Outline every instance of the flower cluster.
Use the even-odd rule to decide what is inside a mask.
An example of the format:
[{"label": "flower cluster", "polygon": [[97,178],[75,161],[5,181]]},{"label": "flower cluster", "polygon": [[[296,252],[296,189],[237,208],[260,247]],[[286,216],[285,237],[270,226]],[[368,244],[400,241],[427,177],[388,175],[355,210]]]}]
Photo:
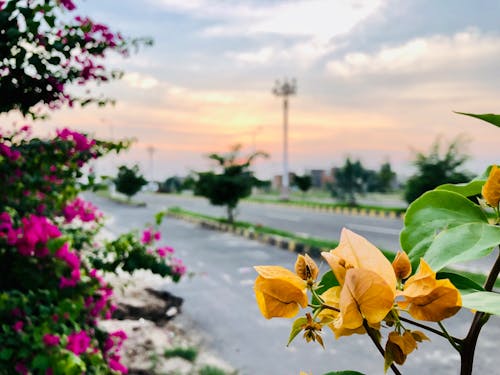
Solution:
[{"label": "flower cluster", "polygon": [[[422,258],[417,272],[411,278],[411,265],[407,254],[400,251],[392,263],[372,244],[364,238],[344,228],[338,247],[328,252],[323,252],[322,256],[328,263],[338,284],[321,291],[325,286],[317,283],[318,268],[313,260],[308,256],[299,255],[295,267],[295,273],[278,266],[256,266],[257,276],[254,287],[258,305],[264,317],[268,318],[279,317],[291,318],[297,315],[301,308],[312,306],[314,313],[298,320],[291,338],[302,330],[307,341],[317,341],[322,344],[320,333],[323,326],[328,326],[337,337],[368,333],[372,335],[384,326],[392,330],[388,336],[386,347],[386,367],[395,362],[399,364],[404,363],[406,356],[416,348],[418,343],[427,338],[422,332],[407,329],[400,318],[401,313],[407,313],[416,320],[439,322],[454,315],[461,308],[461,295],[453,284],[447,279],[437,280],[436,275]],[[312,299],[309,303],[308,291],[311,291]]]},{"label": "flower cluster", "polygon": [[66,205],[63,209],[63,214],[67,223],[72,222],[75,218],[79,218],[83,222],[93,222],[99,219],[103,216],[101,212],[97,209],[97,207],[90,202],[88,202],[79,197],[76,198],[76,199]]}]

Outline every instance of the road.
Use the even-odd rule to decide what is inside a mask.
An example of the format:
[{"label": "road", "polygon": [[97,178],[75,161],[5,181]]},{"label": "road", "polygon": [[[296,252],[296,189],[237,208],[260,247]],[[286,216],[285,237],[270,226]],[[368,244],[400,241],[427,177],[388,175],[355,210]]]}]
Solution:
[{"label": "road", "polygon": [[[351,215],[345,215],[314,211],[310,209],[291,206],[253,203],[242,201],[237,207],[237,220],[252,222],[308,236],[334,240],[338,240],[342,227],[346,227],[364,236],[380,248],[395,251],[399,250],[399,234],[403,226],[402,219],[385,219],[374,217]],[[211,206],[207,199],[195,197],[175,195],[143,193],[137,196],[137,201],[143,201],[152,206],[165,208],[172,206],[178,206],[189,210],[221,217],[225,217],[225,211],[224,207]]]},{"label": "road", "polygon": [[[286,344],[292,321],[282,319],[265,320],[258,311],[252,287],[256,274],[251,266],[270,264],[292,268],[296,257],[292,253],[226,233],[205,230],[193,224],[168,218],[161,228],[165,243],[174,247],[194,275],[176,284],[166,282],[165,288],[184,299],[183,314],[187,314],[195,323],[197,328],[208,337],[207,344],[223,358],[239,370],[238,375],[298,375],[301,370],[316,375],[320,375],[332,370],[354,369],[371,375],[383,375],[383,362],[366,335],[356,335],[335,341],[330,331],[324,331],[325,351],[316,344],[306,344],[299,336],[287,349]],[[442,375],[457,374],[459,358],[447,342],[437,336],[431,336],[431,342],[422,343],[417,352],[411,354],[402,370],[403,374],[417,375],[433,373]],[[103,210],[108,218],[107,229],[114,233],[120,233],[133,228],[141,228],[145,222],[152,221],[154,213],[164,208],[158,201],[143,208],[138,208],[121,205],[96,197],[91,199]],[[500,366],[500,358],[497,353],[498,338],[500,334],[500,321],[495,316],[487,325],[479,338],[475,367],[475,374],[494,373]],[[473,315],[469,312],[465,310],[445,323],[451,334],[462,338]],[[321,266],[322,273],[327,270],[324,262]]]}]

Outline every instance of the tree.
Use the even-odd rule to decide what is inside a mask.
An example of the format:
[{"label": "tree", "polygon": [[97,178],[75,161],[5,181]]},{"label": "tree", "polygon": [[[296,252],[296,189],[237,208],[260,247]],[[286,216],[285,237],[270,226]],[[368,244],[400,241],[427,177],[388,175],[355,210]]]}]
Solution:
[{"label": "tree", "polygon": [[208,198],[211,204],[216,205],[226,206],[227,212],[227,219],[231,224],[234,220],[234,211],[240,199],[244,198],[250,195],[253,187],[256,186],[256,180],[250,167],[254,160],[260,156],[267,157],[267,154],[262,152],[254,152],[244,159],[239,159],[241,145],[235,145],[228,154],[223,155],[217,154],[212,154],[208,156],[212,160],[216,161],[221,172],[217,173],[210,171],[198,173],[198,179],[195,185],[195,195],[199,195]]},{"label": "tree", "polygon": [[312,179],[310,175],[302,175],[304,176],[295,175],[293,180],[295,185],[302,191],[303,195],[311,188],[312,184]]},{"label": "tree", "polygon": [[392,189],[393,183],[395,182],[396,178],[396,173],[393,171],[389,162],[385,162],[387,163],[382,164],[379,170],[378,175],[378,183],[379,181],[378,191],[383,192],[383,193],[390,192]]},{"label": "tree", "polygon": [[135,164],[131,169],[126,166],[120,166],[118,173],[114,181],[117,191],[121,193],[126,195],[130,202],[131,197],[137,193],[143,186],[147,184],[147,180],[140,174],[139,167]]},{"label": "tree", "polygon": [[359,160],[353,162],[348,158],[347,158],[343,167],[335,169],[334,174],[334,182],[332,186],[332,195],[339,198],[340,200],[345,201],[350,205],[356,205],[355,193],[362,193],[363,191],[365,170]]},{"label": "tree", "polygon": [[418,152],[413,163],[417,168],[417,172],[408,179],[405,189],[405,198],[408,203],[412,202],[424,193],[446,183],[461,183],[469,180],[472,176],[467,172],[458,169],[467,161],[469,157],[460,152],[464,142],[463,138],[458,137],[450,143],[444,155],[440,155],[440,144],[439,139],[434,142],[428,155]]},{"label": "tree", "polygon": [[176,176],[173,176],[166,179],[165,182],[161,183],[158,190],[159,192],[170,193],[177,193],[181,191],[182,189],[182,182],[180,178]]}]

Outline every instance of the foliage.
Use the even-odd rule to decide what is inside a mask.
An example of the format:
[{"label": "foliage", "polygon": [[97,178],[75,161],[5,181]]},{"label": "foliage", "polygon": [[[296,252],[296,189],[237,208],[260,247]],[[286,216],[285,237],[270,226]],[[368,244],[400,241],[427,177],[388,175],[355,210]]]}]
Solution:
[{"label": "foliage", "polygon": [[159,186],[158,192],[169,193],[178,193],[182,191],[183,186],[183,182],[180,178],[176,176],[173,176],[168,178],[162,183]]},{"label": "foliage", "polygon": [[[153,250],[154,241],[159,240],[159,233],[152,225],[147,228],[140,239],[132,233],[122,235],[117,240],[102,244],[97,243],[94,238],[102,226],[102,216],[95,206],[77,196],[80,191],[93,187],[77,182],[86,163],[101,155],[123,149],[123,144],[118,145],[91,139],[80,133],[63,129],[52,139],[30,138],[30,128],[25,127],[0,138],[0,166],[5,177],[0,205],[0,272],[2,276],[0,287],[0,318],[2,322],[2,334],[0,338],[0,368],[10,372],[25,373],[24,369],[35,372],[72,373],[106,373],[126,371],[120,362],[119,350],[126,335],[120,331],[108,334],[98,328],[98,320],[109,318],[114,309],[111,299],[113,292],[112,287],[101,276],[102,272],[113,272],[119,268],[129,272],[143,268],[177,281],[186,270],[181,261],[173,257],[173,249],[165,246]],[[158,216],[157,225],[162,222]]]},{"label": "foliage", "polygon": [[198,351],[196,348],[192,347],[175,347],[171,349],[166,349],[164,353],[164,356],[168,358],[175,357],[179,357],[191,362],[194,362],[195,360],[198,355]]},{"label": "foliage", "polygon": [[0,99],[0,113],[18,109],[23,115],[29,115],[35,118],[42,116],[43,105],[47,105],[50,109],[58,108],[64,104],[72,106],[76,103],[83,105],[93,102],[103,105],[112,100],[101,96],[96,98],[91,95],[84,97],[78,97],[68,91],[68,86],[73,83],[84,84],[91,82],[103,82],[120,77],[121,73],[117,71],[108,71],[100,62],[110,50],[124,55],[128,54],[130,44],[118,33],[114,33],[105,25],[95,22],[87,17],[68,15],[76,8],[72,1],[40,0],[29,1],[17,0],[9,0],[0,4],[0,55],[13,57],[0,59],[0,86],[4,92],[9,92],[9,95],[2,95]]},{"label": "foliage", "polygon": [[[403,251],[397,254],[391,264],[378,249],[364,238],[346,229],[342,231],[339,247],[321,254],[332,269],[319,278],[317,266],[310,258],[299,256],[295,265],[295,273],[279,266],[256,266],[257,276],[254,287],[259,308],[266,318],[281,317],[294,318],[305,305],[312,311],[296,319],[292,326],[290,342],[302,332],[306,341],[315,341],[323,345],[321,334],[324,327],[329,327],[337,338],[354,334],[367,334],[383,357],[385,372],[390,367],[395,374],[402,374],[396,365],[403,365],[408,355],[429,338],[421,330],[434,334],[448,341],[451,347],[461,355],[461,375],[471,375],[475,348],[480,331],[492,315],[500,315],[500,295],[493,290],[500,272],[500,254],[493,265],[484,285],[477,284],[468,273],[443,271],[444,267],[486,257],[500,245],[500,167],[492,166],[470,183],[456,185],[446,184],[424,194],[410,205],[405,216],[405,226],[400,238]],[[471,309],[474,317],[465,338],[457,338],[446,330],[443,321],[456,313],[461,308]],[[464,161],[456,155],[456,145],[452,144],[445,158],[446,163],[456,168]],[[498,115],[472,116],[494,122]],[[426,325],[425,321],[436,322],[439,329]],[[419,326],[420,330],[412,330],[408,324]],[[439,154],[434,146],[434,157]]]},{"label": "foliage", "polygon": [[[0,272],[2,276],[0,287],[0,372],[11,374],[114,374],[127,372],[120,359],[120,349],[127,335],[122,331],[106,332],[99,327],[99,320],[110,318],[115,308],[112,302],[113,288],[103,279],[103,273],[121,267],[132,273],[137,268],[148,268],[176,281],[185,270],[184,266],[173,258],[171,248],[158,248],[153,255],[149,253],[152,241],[126,234],[120,248],[111,244],[99,244],[95,239],[103,224],[102,215],[95,206],[78,196],[81,191],[95,188],[94,179],[87,166],[90,161],[114,151],[118,152],[129,146],[129,141],[114,143],[91,139],[87,135],[68,129],[59,130],[52,138],[34,138],[28,125],[17,130],[0,132],[0,172],[3,180],[0,189]],[[78,16],[74,18],[65,13],[76,9],[72,0],[0,0],[0,75],[0,113],[17,110],[34,118],[43,117],[43,104],[54,109],[66,104],[97,102],[104,105],[106,98],[77,98],[65,90],[70,83],[103,82],[118,75],[108,71],[97,61],[112,49],[126,54],[128,44],[106,26]],[[95,253],[101,256],[100,263],[93,257]],[[88,183],[81,182],[86,173]],[[134,251],[122,252],[128,246]],[[113,258],[121,261],[110,265]],[[151,227],[143,233],[151,233]]]},{"label": "foliage", "polygon": [[345,201],[352,206],[356,205],[355,193],[363,193],[363,179],[365,174],[363,166],[359,160],[352,162],[350,158],[347,158],[344,165],[340,168],[335,169],[334,174],[334,183],[332,187],[332,193],[334,197],[338,197],[340,200]]},{"label": "foliage", "polygon": [[304,194],[311,188],[312,184],[312,179],[310,175],[305,175],[301,176],[297,175],[294,175],[293,182]]},{"label": "foliage", "polygon": [[142,187],[147,184],[147,180],[140,174],[139,167],[135,164],[131,169],[123,165],[119,167],[117,176],[113,180],[117,191],[127,196],[128,200],[134,195],[141,190]]},{"label": "foliage", "polygon": [[449,144],[444,154],[441,156],[439,139],[434,142],[428,155],[420,152],[417,153],[414,162],[417,169],[416,173],[408,179],[405,189],[405,198],[408,203],[412,202],[424,193],[446,183],[456,184],[465,182],[472,177],[468,173],[459,169],[468,160],[468,156],[462,153],[463,139],[457,138]]},{"label": "foliage", "polygon": [[221,172],[217,173],[212,171],[198,173],[198,180],[195,186],[195,194],[208,198],[211,204],[226,206],[228,219],[231,223],[234,219],[234,211],[240,199],[247,197],[251,194],[253,188],[256,184],[256,180],[250,168],[255,158],[260,156],[267,157],[267,154],[260,152],[255,152],[247,157],[240,160],[239,153],[242,145],[236,145],[231,149],[230,153],[224,155],[218,154],[212,154],[208,157],[217,162]]},{"label": "foliage", "polygon": [[396,180],[396,174],[393,170],[389,162],[385,162],[387,163],[382,164],[379,170],[378,175],[378,185],[376,191],[384,193],[390,192],[393,190],[393,186]]}]

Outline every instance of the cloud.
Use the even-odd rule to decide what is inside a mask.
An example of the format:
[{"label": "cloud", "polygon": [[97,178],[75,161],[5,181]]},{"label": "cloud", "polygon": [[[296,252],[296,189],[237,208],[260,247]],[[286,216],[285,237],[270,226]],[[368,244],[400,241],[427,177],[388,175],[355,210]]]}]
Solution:
[{"label": "cloud", "polygon": [[160,82],[155,78],[151,76],[135,72],[130,73],[126,73],[123,78],[124,82],[131,87],[146,90],[151,89],[159,85]]},{"label": "cloud", "polygon": [[437,35],[425,38],[421,37],[410,40],[403,44],[383,47],[375,53],[353,52],[347,54],[341,59],[333,60],[327,63],[326,68],[329,73],[335,76],[347,78],[377,75],[411,75],[417,73],[423,73],[445,69],[455,70],[462,68],[472,68],[476,69],[478,65],[492,59],[497,61],[500,54],[500,35],[485,35],[474,29],[469,29],[451,36]]},{"label": "cloud", "polygon": [[197,19],[207,20],[211,24],[203,28],[200,35],[208,38],[235,37],[246,37],[256,39],[269,36],[285,38],[281,45],[265,45],[252,50],[240,50],[228,52],[227,56],[241,63],[264,64],[278,60],[297,60],[301,65],[306,66],[334,50],[332,39],[340,35],[346,34],[368,17],[380,10],[386,0],[338,0],[334,1],[312,0],[289,1],[281,2],[251,2],[235,1],[226,3],[212,0],[192,0],[187,2],[176,0],[149,0],[155,4],[169,11],[179,12]]}]

